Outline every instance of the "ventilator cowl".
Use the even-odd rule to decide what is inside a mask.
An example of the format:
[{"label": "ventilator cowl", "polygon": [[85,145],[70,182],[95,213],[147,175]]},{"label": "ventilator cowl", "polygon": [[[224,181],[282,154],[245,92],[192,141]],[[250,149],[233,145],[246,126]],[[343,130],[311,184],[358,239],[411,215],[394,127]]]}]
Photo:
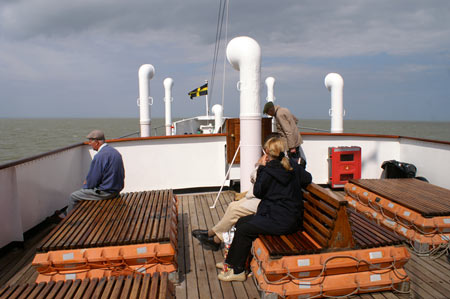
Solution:
[{"label": "ventilator cowl", "polygon": [[343,133],[343,118],[344,114],[343,103],[343,93],[344,81],[341,75],[334,73],[330,73],[325,77],[324,82],[326,87],[331,93],[331,108],[329,112],[331,119],[331,133]]}]

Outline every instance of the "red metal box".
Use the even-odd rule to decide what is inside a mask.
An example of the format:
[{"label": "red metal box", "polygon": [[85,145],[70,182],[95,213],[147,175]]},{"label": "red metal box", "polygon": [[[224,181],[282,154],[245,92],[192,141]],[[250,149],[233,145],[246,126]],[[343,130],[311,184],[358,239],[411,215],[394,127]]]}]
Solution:
[{"label": "red metal box", "polygon": [[329,147],[329,183],[332,188],[341,188],[351,179],[361,179],[361,147],[357,146],[352,146],[350,147]]}]

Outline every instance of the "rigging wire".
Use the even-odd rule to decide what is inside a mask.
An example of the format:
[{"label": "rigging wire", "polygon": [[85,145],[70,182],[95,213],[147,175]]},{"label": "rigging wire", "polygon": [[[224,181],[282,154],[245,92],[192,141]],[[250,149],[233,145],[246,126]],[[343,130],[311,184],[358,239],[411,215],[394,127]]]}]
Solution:
[{"label": "rigging wire", "polygon": [[[224,55],[223,66],[223,71],[222,90],[222,107],[224,110],[224,106],[225,88],[226,70],[226,55]],[[228,44],[228,25],[229,7],[229,1],[227,0],[225,0],[226,4],[226,13],[225,32],[225,44]]]},{"label": "rigging wire", "polygon": [[208,87],[208,94],[210,95],[211,101],[212,103],[212,94],[214,89],[214,85],[215,77],[217,66],[217,62],[220,46],[222,33],[222,29],[225,15],[225,7],[227,6],[228,0],[220,0],[218,17],[217,21],[216,36],[214,52],[213,59],[211,75],[210,83]]}]

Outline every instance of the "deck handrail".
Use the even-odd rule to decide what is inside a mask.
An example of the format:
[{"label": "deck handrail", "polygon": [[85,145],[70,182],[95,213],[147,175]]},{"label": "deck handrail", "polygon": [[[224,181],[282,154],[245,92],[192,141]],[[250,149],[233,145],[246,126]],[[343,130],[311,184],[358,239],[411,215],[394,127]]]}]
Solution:
[{"label": "deck handrail", "polygon": [[6,164],[0,164],[0,170],[3,169],[16,166],[20,164],[26,163],[35,160],[54,154],[62,152],[76,147],[85,145],[87,143],[83,142],[79,142],[71,145],[55,149],[55,150],[50,151],[42,153],[28,157],[20,159],[5,163]]}]

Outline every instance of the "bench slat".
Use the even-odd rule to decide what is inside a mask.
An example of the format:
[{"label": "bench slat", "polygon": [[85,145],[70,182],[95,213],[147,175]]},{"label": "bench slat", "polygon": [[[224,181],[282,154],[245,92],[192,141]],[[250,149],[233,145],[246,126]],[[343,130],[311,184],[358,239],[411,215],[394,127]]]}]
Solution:
[{"label": "bench slat", "polygon": [[150,288],[149,299],[157,299],[157,295],[159,280],[159,273],[157,272],[155,272],[152,277],[151,286]]},{"label": "bench slat", "polygon": [[164,199],[162,205],[160,219],[160,225],[157,234],[157,240],[161,240],[164,235],[165,227],[166,227],[166,223],[169,217],[169,211],[170,211],[168,207],[169,195],[167,190],[163,192],[163,197]]},{"label": "bench slat", "polygon": [[121,220],[119,226],[118,234],[117,235],[118,237],[114,240],[113,245],[118,245],[125,244],[125,238],[126,234],[129,229],[130,228],[133,216],[136,209],[134,207],[138,205],[139,199],[137,195],[139,195],[137,193],[133,193],[130,202],[127,206],[126,211],[124,216]]},{"label": "bench slat", "polygon": [[120,223],[124,220],[121,220],[125,217],[126,213],[126,209],[125,208],[130,200],[132,195],[127,193],[123,199],[123,202],[121,202],[121,206],[118,215],[113,219],[113,223],[111,228],[108,232],[103,244],[107,246],[113,245],[115,240],[113,236],[117,236],[120,231]]},{"label": "bench slat", "polygon": [[334,222],[334,220],[330,218],[326,215],[322,213],[321,213],[316,209],[308,202],[305,202],[304,204],[305,210],[313,216],[319,219],[320,221],[325,223],[328,227],[332,227]]},{"label": "bench slat", "polygon": [[330,229],[324,226],[307,212],[305,212],[304,215],[304,223],[307,222],[313,227],[314,227],[314,231],[320,233],[325,239],[329,239],[331,235],[331,233]]},{"label": "bench slat", "polygon": [[133,280],[131,275],[130,275],[126,277],[124,285],[120,298],[128,298],[131,291],[131,287],[132,287]]},{"label": "bench slat", "polygon": [[90,239],[91,234],[95,235],[94,231],[100,227],[96,225],[102,220],[108,209],[110,204],[111,204],[112,200],[103,200],[95,203],[98,205],[96,212],[91,212],[89,216],[90,220],[88,223],[86,223],[81,233],[76,234],[74,231],[75,238],[67,242],[70,244],[87,244],[90,246]]},{"label": "bench slat", "polygon": [[336,210],[336,209],[317,199],[310,193],[306,193],[308,192],[304,193],[304,198],[312,205],[317,209],[318,208],[323,212],[325,212],[330,218],[335,219],[337,215]]},{"label": "bench slat", "polygon": [[314,183],[312,183],[305,189],[310,192],[314,194],[318,197],[322,199],[324,201],[333,206],[337,209],[341,206],[347,206],[348,202],[343,198],[338,196],[330,190],[322,187]]},{"label": "bench slat", "polygon": [[[153,219],[152,217],[154,223],[153,226],[151,234],[151,239],[156,239],[157,237],[158,232],[160,224],[160,220],[162,205],[162,200],[158,200],[155,213]],[[160,190],[159,192],[158,190],[158,198],[160,199],[162,195]]]},{"label": "bench slat", "polygon": [[[69,231],[56,245],[52,250],[58,250],[67,247],[72,248],[71,244],[78,241],[81,238],[88,227],[87,225],[91,223],[93,220],[92,214],[99,210],[99,205],[96,201],[89,205],[84,205],[84,213],[79,216],[72,224]],[[85,203],[85,201],[82,202]]]},{"label": "bench slat", "polygon": [[143,227],[144,220],[146,216],[146,212],[148,208],[149,203],[148,198],[149,200],[150,191],[149,193],[148,191],[144,193],[143,200],[136,224],[136,229],[134,229],[132,234],[129,239],[130,239],[130,243],[133,244],[137,242],[139,233],[143,231],[145,231],[145,227]]},{"label": "bench slat", "polygon": [[[91,247],[95,246],[96,241],[98,240],[99,236],[103,234],[105,226],[107,225],[106,221],[98,221],[94,229],[94,233],[91,233],[88,237],[86,241],[82,242],[83,244],[85,243],[90,244],[90,248]],[[118,198],[113,199],[109,200],[105,207],[103,215],[102,214],[101,219],[104,219],[105,216],[110,215],[111,215],[114,210],[115,206],[114,202],[115,203],[118,202]]]},{"label": "bench slat", "polygon": [[109,277],[109,279],[108,279],[102,295],[101,298],[101,299],[105,299],[110,298],[111,295],[116,281],[116,277],[112,276],[113,277]]},{"label": "bench slat", "polygon": [[327,247],[328,240],[323,237],[323,236],[314,230],[312,226],[311,227],[308,223],[304,222],[303,225],[305,229],[306,232],[318,243],[323,247]]},{"label": "bench slat", "polygon": [[147,222],[148,224],[145,231],[144,238],[145,242],[149,242],[151,238],[151,234],[153,227],[154,223],[155,224],[153,220],[155,217],[156,210],[158,199],[158,193],[156,192],[154,192],[152,197],[151,200],[151,205],[150,212],[148,215],[148,217],[144,218],[144,222]]}]

